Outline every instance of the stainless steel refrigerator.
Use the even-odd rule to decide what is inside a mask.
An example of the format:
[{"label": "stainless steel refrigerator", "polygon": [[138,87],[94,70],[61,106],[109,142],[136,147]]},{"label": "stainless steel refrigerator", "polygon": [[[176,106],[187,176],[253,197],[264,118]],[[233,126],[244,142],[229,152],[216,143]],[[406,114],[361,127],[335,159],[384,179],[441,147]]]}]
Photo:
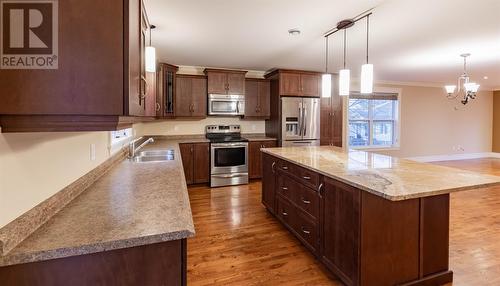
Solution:
[{"label": "stainless steel refrigerator", "polygon": [[280,108],[281,120],[281,135],[280,142],[282,147],[291,146],[320,146],[320,98],[294,97],[281,97],[281,104]]}]

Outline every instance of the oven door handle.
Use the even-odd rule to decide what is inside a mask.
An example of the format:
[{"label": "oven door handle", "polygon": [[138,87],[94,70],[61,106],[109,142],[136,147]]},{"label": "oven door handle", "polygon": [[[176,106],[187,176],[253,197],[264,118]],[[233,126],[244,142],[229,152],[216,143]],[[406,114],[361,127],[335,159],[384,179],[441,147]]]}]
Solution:
[{"label": "oven door handle", "polygon": [[248,147],[248,143],[214,143],[210,146],[217,148],[233,148]]},{"label": "oven door handle", "polygon": [[230,178],[241,177],[248,176],[248,173],[234,173],[232,174],[215,174],[211,175],[212,177],[221,178]]}]

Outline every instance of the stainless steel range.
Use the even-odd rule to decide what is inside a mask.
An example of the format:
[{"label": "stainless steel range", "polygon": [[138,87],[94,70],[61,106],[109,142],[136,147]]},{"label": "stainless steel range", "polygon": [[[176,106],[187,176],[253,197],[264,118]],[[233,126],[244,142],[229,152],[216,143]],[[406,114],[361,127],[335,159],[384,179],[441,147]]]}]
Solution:
[{"label": "stainless steel range", "polygon": [[210,125],[206,127],[206,138],[210,140],[211,173],[210,186],[214,187],[244,184],[248,184],[248,140],[241,137],[240,125]]}]

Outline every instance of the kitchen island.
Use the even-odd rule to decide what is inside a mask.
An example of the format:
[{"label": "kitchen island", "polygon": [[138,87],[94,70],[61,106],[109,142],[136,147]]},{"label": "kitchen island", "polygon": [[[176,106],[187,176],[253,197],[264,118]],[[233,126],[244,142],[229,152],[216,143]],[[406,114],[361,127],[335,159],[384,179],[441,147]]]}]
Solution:
[{"label": "kitchen island", "polygon": [[347,285],[442,285],[452,281],[453,274],[449,267],[449,193],[459,191],[492,186],[500,184],[500,177],[487,175],[361,151],[348,151],[335,147],[317,147],[263,148],[263,168],[262,203],[274,215],[331,271]]}]

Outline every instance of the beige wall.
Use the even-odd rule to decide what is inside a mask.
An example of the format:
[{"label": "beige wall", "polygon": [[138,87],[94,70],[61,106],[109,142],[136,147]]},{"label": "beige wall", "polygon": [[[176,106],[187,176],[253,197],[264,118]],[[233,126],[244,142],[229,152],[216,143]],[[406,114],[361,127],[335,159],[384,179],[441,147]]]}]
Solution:
[{"label": "beige wall", "polygon": [[500,152],[500,90],[494,92],[493,98],[493,148],[492,146],[493,152]]},{"label": "beige wall", "polygon": [[[110,156],[109,143],[109,132],[76,132],[72,133],[36,133],[0,134],[0,228],[20,215],[54,194],[103,162]],[[95,144],[96,156],[93,162],[90,155],[91,144]]]},{"label": "beige wall", "polygon": [[[439,87],[399,86],[389,86],[401,89],[401,125],[400,146],[399,150],[384,151],[380,153],[403,157],[446,155],[468,153],[491,152],[492,146],[493,92],[489,91],[483,91],[479,92],[476,99],[465,106],[461,105],[457,100],[447,100],[443,88]],[[460,110],[455,110],[454,106],[460,106]]]},{"label": "beige wall", "polygon": [[198,134],[205,134],[205,125],[222,124],[237,124],[241,125],[242,131],[244,133],[265,133],[265,120],[242,120],[237,117],[210,117],[202,120],[172,120],[158,121],[139,124],[136,125],[136,131],[138,136],[147,135],[175,135]]}]

